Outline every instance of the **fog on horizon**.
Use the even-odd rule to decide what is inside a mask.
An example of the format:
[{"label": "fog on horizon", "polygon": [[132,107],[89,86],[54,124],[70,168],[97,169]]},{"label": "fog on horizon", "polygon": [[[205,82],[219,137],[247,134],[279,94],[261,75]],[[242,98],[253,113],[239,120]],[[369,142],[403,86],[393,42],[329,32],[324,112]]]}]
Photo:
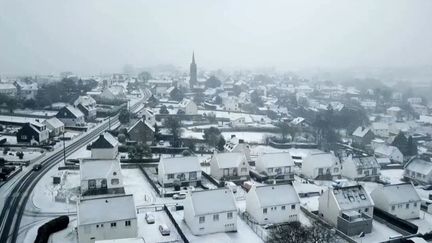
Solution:
[{"label": "fog on horizon", "polygon": [[185,68],[189,65],[193,49],[199,67],[212,68],[239,68],[274,67],[285,70],[314,67],[335,68],[355,67],[420,66],[432,64],[432,32],[430,26],[432,22],[432,1],[370,0],[293,1],[281,0],[266,1],[252,0],[183,0],[179,1],[169,0],[148,1],[88,0],[61,1],[56,0],[1,0],[0,5],[0,74],[39,74],[69,71],[84,74],[120,71],[126,63],[138,68],[163,64],[170,64]]}]

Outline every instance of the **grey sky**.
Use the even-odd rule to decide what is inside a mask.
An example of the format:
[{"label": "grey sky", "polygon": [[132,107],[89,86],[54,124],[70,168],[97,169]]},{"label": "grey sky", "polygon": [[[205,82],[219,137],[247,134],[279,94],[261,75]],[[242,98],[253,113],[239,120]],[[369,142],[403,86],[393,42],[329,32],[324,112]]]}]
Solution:
[{"label": "grey sky", "polygon": [[339,0],[320,1],[302,0],[297,1],[279,0],[161,0],[148,1],[135,0],[0,0],[0,74],[35,73],[50,73],[68,70],[80,73],[118,72],[126,63],[138,67],[160,64],[172,64],[185,67],[190,63],[191,50],[195,50],[198,66],[210,68],[243,67],[276,67],[280,69],[290,69],[314,67],[397,66],[432,65],[432,1],[364,0],[359,1]]}]

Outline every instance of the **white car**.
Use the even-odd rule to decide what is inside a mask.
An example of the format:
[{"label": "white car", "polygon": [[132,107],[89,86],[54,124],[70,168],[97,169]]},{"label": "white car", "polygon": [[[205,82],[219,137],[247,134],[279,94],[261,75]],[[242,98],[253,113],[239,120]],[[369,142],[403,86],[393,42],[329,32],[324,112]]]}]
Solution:
[{"label": "white car", "polygon": [[176,193],[178,194],[174,194],[172,198],[175,200],[179,200],[187,198],[186,197],[186,193]]},{"label": "white car", "polygon": [[225,187],[229,189],[234,193],[238,192],[237,191],[237,185],[234,183],[230,181],[226,181],[228,182],[225,182]]},{"label": "white car", "polygon": [[164,236],[170,235],[170,230],[166,224],[161,224],[160,226],[159,224],[159,229],[160,233]]},{"label": "white car", "polygon": [[148,224],[152,224],[155,223],[155,218],[153,214],[154,213],[148,212],[146,212],[145,217],[145,219]]}]

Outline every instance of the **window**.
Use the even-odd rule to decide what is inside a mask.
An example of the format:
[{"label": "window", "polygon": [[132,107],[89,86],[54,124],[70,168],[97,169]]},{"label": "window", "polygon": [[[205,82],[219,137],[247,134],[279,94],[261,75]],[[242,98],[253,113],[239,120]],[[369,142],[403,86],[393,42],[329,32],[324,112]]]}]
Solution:
[{"label": "window", "polygon": [[233,213],[232,212],[228,212],[227,215],[227,219],[232,219],[233,217]]},{"label": "window", "polygon": [[267,208],[264,208],[263,211],[264,214],[267,214]]},{"label": "window", "polygon": [[91,189],[95,189],[96,187],[96,180],[89,180],[88,183],[88,188]]},{"label": "window", "polygon": [[406,209],[409,209],[409,203],[406,204]]},{"label": "window", "polygon": [[318,171],[318,175],[323,175],[323,168],[319,168]]},{"label": "window", "polygon": [[247,172],[247,168],[243,167],[242,169],[241,167],[241,172]]},{"label": "window", "polygon": [[238,170],[239,169],[235,168],[233,170],[233,175],[236,176],[238,175]]},{"label": "window", "polygon": [[213,217],[213,221],[219,221],[219,215],[218,214],[214,214]]},{"label": "window", "polygon": [[106,189],[107,187],[107,180],[106,179],[102,179],[101,182],[101,188],[102,188]]},{"label": "window", "polygon": [[273,168],[268,168],[268,173],[273,173]]},{"label": "window", "polygon": [[362,169],[360,168],[357,169],[357,174],[362,174]]},{"label": "window", "polygon": [[173,179],[174,178],[174,174],[169,174],[167,175],[168,179]]},{"label": "window", "polygon": [[364,208],[366,209],[363,211],[368,212],[368,208]]},{"label": "window", "polygon": [[396,210],[395,209],[395,205],[392,205],[392,211]]},{"label": "window", "polygon": [[227,168],[226,167],[223,171],[223,175],[225,176],[229,176],[229,169]]},{"label": "window", "polygon": [[291,209],[295,209],[296,207],[296,205],[294,203],[292,206],[291,204]]},{"label": "window", "polygon": [[113,176],[116,176],[117,174],[117,172],[113,172]]},{"label": "window", "polygon": [[110,227],[116,227],[116,222],[112,222],[110,225],[112,226]]},{"label": "window", "polygon": [[286,209],[286,206],[282,206],[281,209],[284,210]]},{"label": "window", "polygon": [[338,173],[339,171],[339,169],[338,168],[334,168],[334,173]]},{"label": "window", "polygon": [[111,185],[118,185],[119,183],[119,179],[111,179]]},{"label": "window", "polygon": [[22,135],[21,138],[23,140],[27,140],[27,136],[26,135]]},{"label": "window", "polygon": [[125,226],[131,226],[131,222],[132,221],[129,220],[125,221]]},{"label": "window", "polygon": [[197,178],[197,172],[190,172],[189,175],[189,180],[196,180]]},{"label": "window", "polygon": [[199,223],[204,223],[205,221],[205,216],[200,216],[199,219]]},{"label": "window", "polygon": [[275,168],[275,170],[274,170],[276,174],[280,175],[281,173],[282,175],[282,168]]},{"label": "window", "polygon": [[417,207],[417,202],[414,202],[414,207]]}]

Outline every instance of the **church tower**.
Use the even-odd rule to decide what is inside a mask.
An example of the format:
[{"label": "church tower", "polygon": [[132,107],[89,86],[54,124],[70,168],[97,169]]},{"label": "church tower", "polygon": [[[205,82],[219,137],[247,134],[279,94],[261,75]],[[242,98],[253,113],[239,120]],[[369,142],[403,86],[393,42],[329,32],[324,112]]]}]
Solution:
[{"label": "church tower", "polygon": [[197,83],[197,65],[196,65],[194,56],[194,52],[193,51],[192,59],[192,63],[190,65],[190,81],[189,79],[190,88],[193,88]]}]

